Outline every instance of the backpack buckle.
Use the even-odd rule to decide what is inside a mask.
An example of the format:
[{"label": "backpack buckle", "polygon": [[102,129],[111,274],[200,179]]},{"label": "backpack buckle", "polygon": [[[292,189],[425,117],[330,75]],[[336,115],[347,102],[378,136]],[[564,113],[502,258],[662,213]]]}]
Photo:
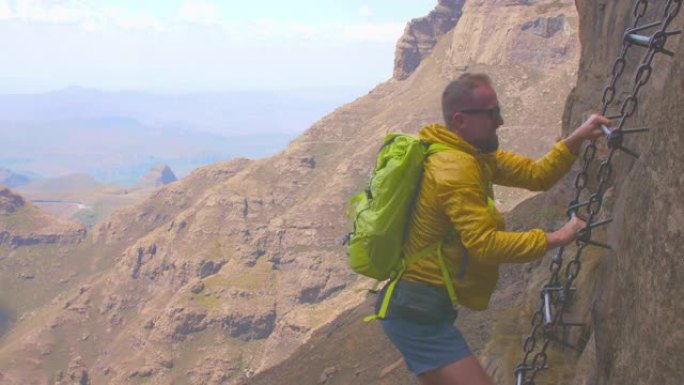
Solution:
[{"label": "backpack buckle", "polygon": [[347,233],[342,239],[342,246],[348,245],[351,237],[351,235],[354,233],[349,232],[351,233]]}]

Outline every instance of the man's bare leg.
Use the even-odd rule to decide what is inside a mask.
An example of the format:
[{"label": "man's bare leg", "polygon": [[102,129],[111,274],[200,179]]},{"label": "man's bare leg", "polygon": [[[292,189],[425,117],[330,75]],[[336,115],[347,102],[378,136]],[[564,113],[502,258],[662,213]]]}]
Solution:
[{"label": "man's bare leg", "polygon": [[434,370],[421,374],[418,378],[421,385],[495,385],[493,381],[486,372],[474,355],[469,355],[462,359]]}]

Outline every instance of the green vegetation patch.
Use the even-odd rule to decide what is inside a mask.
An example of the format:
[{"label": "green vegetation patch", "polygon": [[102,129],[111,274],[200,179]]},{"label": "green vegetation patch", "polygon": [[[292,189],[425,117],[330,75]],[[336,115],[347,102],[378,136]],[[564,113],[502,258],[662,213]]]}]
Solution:
[{"label": "green vegetation patch", "polygon": [[225,300],[212,294],[203,292],[198,294],[193,295],[193,301],[199,304],[208,309],[214,308],[220,306]]},{"label": "green vegetation patch", "polygon": [[566,7],[567,3],[566,5],[563,0],[555,0],[551,2],[546,4],[539,5],[536,10],[537,14],[542,14],[556,11]]},{"label": "green vegetation patch", "polygon": [[33,218],[33,210],[26,206],[20,206],[12,213],[4,214],[0,214],[0,225],[11,232],[15,231],[18,232],[27,232],[35,229],[37,226]]},{"label": "green vegetation patch", "polygon": [[93,226],[99,222],[102,216],[102,210],[100,205],[96,205],[86,209],[82,209],[78,211],[70,218],[80,223],[89,228],[93,227]]},{"label": "green vegetation patch", "polygon": [[272,264],[263,257],[262,256],[251,269],[237,274],[232,280],[232,286],[235,287],[251,291],[261,289],[270,288],[273,283],[271,279],[273,272]]},{"label": "green vegetation patch", "polygon": [[238,367],[235,377],[240,377],[248,370],[256,367],[260,362],[265,341],[243,341],[238,338],[231,337],[218,328],[210,328],[205,331],[193,334],[184,342],[174,346],[174,365],[169,374],[171,384],[189,384],[191,379],[188,375],[188,372],[201,366],[203,360],[215,357],[225,360],[230,360],[233,366]]},{"label": "green vegetation patch", "polygon": [[[205,259],[209,261],[214,261],[212,262],[223,260],[226,255],[223,250],[224,250],[224,248],[221,243],[217,240],[215,240],[212,245],[208,251],[206,256]],[[230,249],[233,247],[229,247],[226,249]]]},{"label": "green vegetation patch", "polygon": [[225,288],[235,288],[250,291],[262,290],[273,286],[274,282],[272,278],[274,272],[272,268],[271,263],[262,257],[257,262],[254,267],[241,271],[232,273],[228,275],[218,274],[211,276],[203,280],[205,288],[200,292],[191,294],[191,300],[205,308],[210,309],[218,307],[225,303],[225,299],[221,297],[220,289]]},{"label": "green vegetation patch", "polygon": [[209,277],[204,280],[205,287],[209,289],[213,287],[237,288],[252,291],[260,289],[269,288],[273,285],[271,277],[274,273],[271,262],[269,262],[265,256],[261,256],[253,267],[242,271],[235,272],[229,275],[223,275],[219,274]]}]

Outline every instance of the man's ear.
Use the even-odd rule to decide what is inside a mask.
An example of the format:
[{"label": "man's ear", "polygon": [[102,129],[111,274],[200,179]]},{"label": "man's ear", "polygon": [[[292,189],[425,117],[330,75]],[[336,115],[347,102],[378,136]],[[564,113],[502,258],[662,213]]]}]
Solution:
[{"label": "man's ear", "polygon": [[451,127],[454,128],[458,128],[462,126],[463,124],[463,116],[460,112],[456,112],[452,115],[451,120]]}]

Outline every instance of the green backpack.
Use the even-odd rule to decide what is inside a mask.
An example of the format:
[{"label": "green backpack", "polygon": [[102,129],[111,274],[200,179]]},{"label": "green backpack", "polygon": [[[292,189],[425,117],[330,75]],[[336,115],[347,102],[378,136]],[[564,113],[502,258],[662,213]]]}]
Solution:
[{"label": "green backpack", "polygon": [[413,136],[399,133],[392,133],[387,135],[377,157],[376,163],[367,189],[351,198],[350,203],[349,215],[353,222],[353,231],[344,239],[347,245],[348,261],[352,269],[359,274],[381,281],[392,279],[380,312],[371,318],[383,318],[394,286],[408,266],[424,256],[436,251],[450,298],[456,304],[456,296],[441,253],[441,242],[432,245],[412,256],[407,257],[402,254],[403,245],[414,202],[421,183],[425,159],[430,155],[451,148],[443,144],[429,144]]}]

